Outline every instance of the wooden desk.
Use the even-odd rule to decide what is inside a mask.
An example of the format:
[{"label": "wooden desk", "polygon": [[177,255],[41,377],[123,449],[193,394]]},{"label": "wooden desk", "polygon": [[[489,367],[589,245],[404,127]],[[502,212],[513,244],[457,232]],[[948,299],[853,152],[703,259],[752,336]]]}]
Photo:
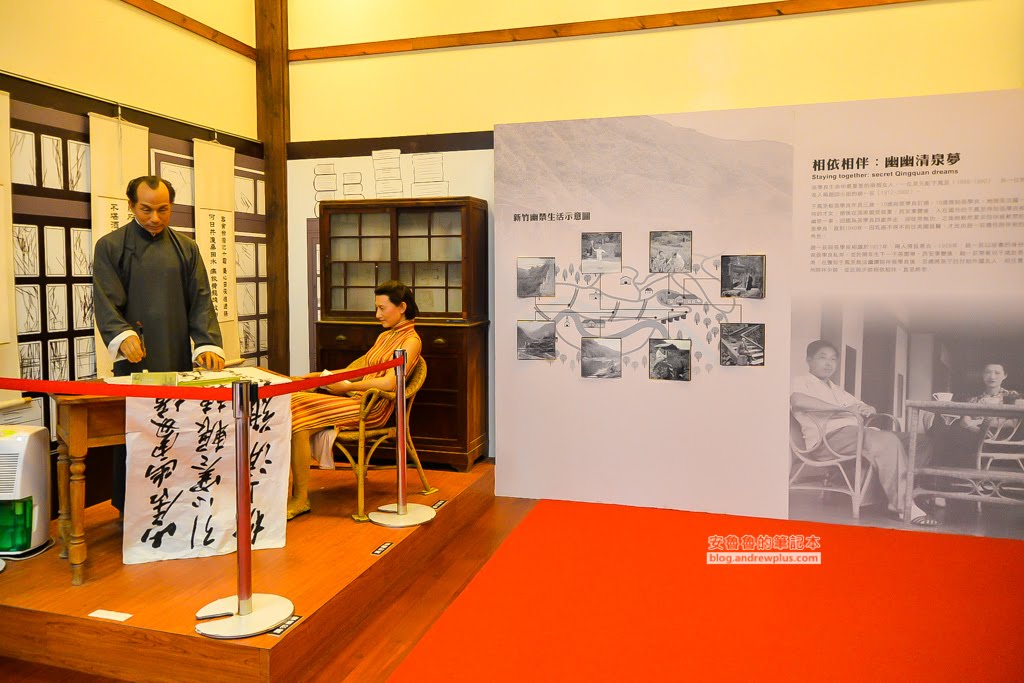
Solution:
[{"label": "wooden desk", "polygon": [[60,557],[70,559],[73,585],[82,585],[84,578],[84,564],[88,554],[84,534],[85,492],[85,459],[89,448],[125,444],[125,398],[104,396],[54,396],[57,408],[59,531],[61,546]]},{"label": "wooden desk", "polygon": [[[1019,484],[1024,491],[1024,472],[982,470],[979,462],[976,468],[928,467],[918,468],[915,461],[921,411],[935,413],[937,417],[941,415],[964,416],[985,418],[1024,419],[1024,406],[953,402],[925,401],[908,401],[908,428],[910,435],[908,476],[904,520],[910,520],[915,494],[932,494],[946,498],[973,500],[980,502],[1015,505],[1024,504],[1024,499],[1004,496],[1003,487],[1007,484]],[[959,480],[969,484],[970,490],[954,492],[915,488],[914,481],[916,475],[929,475]],[[988,425],[987,421],[982,426],[983,433]]]}]

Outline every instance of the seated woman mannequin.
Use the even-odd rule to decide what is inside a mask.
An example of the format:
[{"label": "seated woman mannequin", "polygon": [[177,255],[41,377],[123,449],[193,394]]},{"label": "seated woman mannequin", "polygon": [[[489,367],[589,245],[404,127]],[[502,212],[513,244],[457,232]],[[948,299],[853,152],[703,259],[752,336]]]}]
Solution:
[{"label": "seated woman mannequin", "polygon": [[[287,507],[287,518],[291,519],[310,510],[308,493],[311,459],[311,438],[318,432],[325,429],[351,428],[358,425],[361,393],[371,389],[395,391],[397,382],[394,368],[385,371],[369,372],[356,381],[344,380],[324,387],[330,394],[301,392],[292,395],[292,436],[291,457],[292,491]],[[373,366],[393,359],[396,349],[404,349],[407,357],[406,372],[410,372],[419,360],[422,347],[421,339],[414,328],[414,320],[419,311],[410,288],[398,281],[391,280],[380,284],[375,290],[375,305],[376,317],[384,329],[372,347],[361,359],[365,366]],[[367,423],[373,426],[383,425],[389,418],[394,409],[394,402],[379,401]],[[318,377],[321,373],[311,373],[305,377]]]}]

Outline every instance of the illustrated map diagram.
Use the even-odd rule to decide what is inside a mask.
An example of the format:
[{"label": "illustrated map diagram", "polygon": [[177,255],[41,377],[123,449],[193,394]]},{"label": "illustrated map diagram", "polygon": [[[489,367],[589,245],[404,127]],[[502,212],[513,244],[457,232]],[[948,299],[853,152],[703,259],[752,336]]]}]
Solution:
[{"label": "illustrated map diagram", "polygon": [[[743,304],[739,298],[719,298],[721,255],[703,256],[694,254],[691,272],[644,272],[627,265],[618,273],[583,273],[578,263],[554,264],[554,296],[533,296],[534,321],[553,323],[556,337],[554,358],[573,373],[583,361],[583,338],[620,339],[622,371],[647,372],[649,365],[648,352],[650,340],[691,340],[692,375],[710,374],[721,356],[723,365],[763,365],[763,325],[749,325],[761,329],[760,340],[740,336],[734,339],[722,339],[722,324],[743,324]],[[754,359],[750,362],[730,362],[740,344]]]}]

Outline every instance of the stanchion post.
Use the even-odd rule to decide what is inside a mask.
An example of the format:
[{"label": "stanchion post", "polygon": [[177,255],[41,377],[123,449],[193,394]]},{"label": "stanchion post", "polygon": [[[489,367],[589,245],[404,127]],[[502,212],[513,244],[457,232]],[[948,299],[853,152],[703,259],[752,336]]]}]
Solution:
[{"label": "stanchion post", "polygon": [[396,461],[398,493],[396,503],[382,506],[376,511],[369,513],[368,517],[371,522],[383,526],[397,528],[415,526],[431,520],[437,513],[432,507],[416,504],[407,504],[406,500],[407,438],[407,418],[405,392],[405,384],[407,367],[406,362],[407,357],[405,349],[396,349],[393,356],[402,362],[395,367],[396,377]]},{"label": "stanchion post", "polygon": [[225,618],[196,625],[196,632],[216,639],[237,639],[265,633],[275,628],[293,615],[295,606],[288,599],[272,594],[252,594],[251,494],[249,426],[251,409],[252,383],[246,379],[234,383],[232,392],[233,414],[235,421],[236,473],[236,522],[238,590],[237,595],[216,600],[206,605],[195,614],[197,619]]},{"label": "stanchion post", "polygon": [[238,597],[238,614],[244,616],[252,613],[252,596],[251,495],[249,425],[251,412],[250,395],[250,381],[245,380],[232,384],[232,399],[235,424],[236,469],[236,506]]},{"label": "stanchion post", "polygon": [[406,440],[407,427],[406,422],[407,417],[405,407],[405,388],[407,355],[405,350],[400,348],[394,351],[394,358],[402,362],[395,368],[396,376],[396,444],[397,494],[397,514],[404,515],[408,513],[406,498],[406,485],[407,463]]}]

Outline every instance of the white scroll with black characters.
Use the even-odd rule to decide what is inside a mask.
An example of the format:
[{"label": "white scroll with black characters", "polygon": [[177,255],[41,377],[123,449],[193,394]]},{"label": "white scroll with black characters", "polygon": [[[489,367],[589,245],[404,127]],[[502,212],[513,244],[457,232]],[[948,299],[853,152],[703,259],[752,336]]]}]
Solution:
[{"label": "white scroll with black characters", "polygon": [[[201,401],[170,399],[128,398],[126,405],[126,441],[128,454],[123,547],[124,564],[227,554],[236,550],[236,490],[235,425],[230,401]],[[252,546],[254,550],[285,546],[286,504],[290,457],[291,418],[289,394],[251,403],[249,454],[252,506]],[[245,377],[262,386],[289,380],[256,368],[229,369],[221,373],[179,373],[179,380],[224,378],[227,382]]]}]

